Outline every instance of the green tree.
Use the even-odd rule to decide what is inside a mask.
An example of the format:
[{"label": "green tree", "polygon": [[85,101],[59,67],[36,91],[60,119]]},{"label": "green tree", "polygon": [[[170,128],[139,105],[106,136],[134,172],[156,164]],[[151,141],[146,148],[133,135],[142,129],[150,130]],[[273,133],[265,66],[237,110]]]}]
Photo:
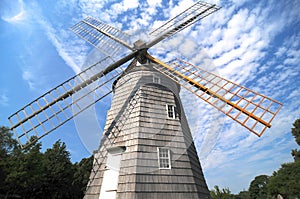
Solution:
[{"label": "green tree", "polygon": [[296,198],[300,196],[300,161],[299,161],[291,163],[283,164],[280,169],[272,174],[274,175],[270,177],[270,181],[268,185],[268,191],[270,195],[274,197],[280,194],[285,198]]},{"label": "green tree", "polygon": [[11,153],[8,159],[8,164],[7,176],[5,180],[7,187],[7,195],[11,197],[19,195],[23,198],[40,198],[42,193],[41,186],[43,183],[44,178],[43,177],[43,168],[40,163],[43,162],[43,155],[40,151],[41,145],[40,143],[35,143],[35,144],[23,151],[19,147],[15,147]]},{"label": "green tree", "polygon": [[[292,129],[292,134],[294,137],[296,142],[300,147],[300,119],[298,119],[294,122],[293,126],[295,126]],[[293,149],[291,153],[294,158],[295,162],[296,161],[300,160],[300,150],[294,149]]]},{"label": "green tree", "polygon": [[[282,164],[281,168],[276,172],[274,172],[270,179],[270,183],[268,185],[268,191],[270,195],[274,197],[278,194],[280,194],[285,198],[295,198],[300,196],[300,188],[299,190],[300,184],[300,151],[296,149],[292,150],[292,152],[295,162],[290,163]],[[300,146],[300,119],[296,119],[293,125],[294,126],[292,129],[292,134],[295,138],[296,143]]]},{"label": "green tree", "polygon": [[5,155],[6,156],[11,153],[16,146],[17,142],[12,137],[12,133],[11,133],[9,128],[7,127],[1,126],[0,129],[0,156],[2,159]]},{"label": "green tree", "polygon": [[212,190],[211,189],[210,194],[213,199],[232,199],[235,197],[230,193],[232,192],[228,189],[230,188],[226,188],[220,189],[216,184],[214,187],[214,190]]},{"label": "green tree", "polygon": [[83,198],[89,178],[93,163],[93,156],[88,157],[90,158],[83,158],[79,163],[75,163],[75,170],[73,182],[73,189],[75,190],[72,192],[77,194],[75,195],[79,197],[77,198]]},{"label": "green tree", "polygon": [[269,181],[269,177],[266,175],[259,175],[261,176],[256,176],[255,178],[250,184],[249,190],[250,196],[251,199],[266,199],[268,194],[267,191],[267,185]]},{"label": "green tree", "polygon": [[295,140],[299,146],[300,144],[300,118],[296,120],[295,121],[293,125],[294,127],[292,129],[292,133],[295,138]]},{"label": "green tree", "polygon": [[44,175],[45,181],[43,189],[44,193],[48,194],[44,197],[51,198],[72,198],[72,187],[74,168],[70,159],[70,153],[66,149],[66,145],[59,140],[53,144],[52,148],[46,150],[44,160],[44,166],[45,170]]},{"label": "green tree", "polygon": [[236,194],[235,199],[251,199],[250,196],[250,195],[249,191],[242,191],[237,195]]},{"label": "green tree", "polygon": [[70,153],[66,150],[66,145],[59,140],[49,149],[44,153],[41,152],[41,143],[36,142],[29,147],[23,150],[17,145],[17,141],[13,139],[11,131],[6,127],[0,127],[0,198],[31,198],[29,199],[42,198],[48,199],[57,198],[70,198],[74,199],[83,197],[90,173],[93,161],[93,157],[83,159],[78,163],[73,164],[70,160]]},{"label": "green tree", "polygon": [[7,193],[8,185],[6,182],[6,179],[9,172],[10,166],[9,168],[10,162],[9,163],[10,155],[16,146],[16,141],[12,138],[12,134],[9,129],[8,127],[2,127],[4,126],[0,127],[0,199],[2,195],[4,197],[5,197]]}]

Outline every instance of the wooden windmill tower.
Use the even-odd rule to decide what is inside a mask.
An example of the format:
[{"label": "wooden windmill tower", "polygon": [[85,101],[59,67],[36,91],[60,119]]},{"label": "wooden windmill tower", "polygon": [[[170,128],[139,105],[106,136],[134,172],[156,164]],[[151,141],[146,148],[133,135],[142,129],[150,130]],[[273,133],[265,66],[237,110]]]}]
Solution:
[{"label": "wooden windmill tower", "polygon": [[[141,40],[136,41],[133,45],[128,43],[129,35],[96,19],[89,17],[74,25],[71,30],[108,56],[56,87],[9,117],[11,128],[15,133],[21,146],[25,147],[37,141],[105,97],[113,91],[114,95],[111,107],[107,114],[106,124],[99,149],[95,152],[93,166],[86,192],[85,198],[210,198],[209,193],[202,171],[198,157],[179,96],[180,87],[184,87],[252,132],[259,136],[267,129],[282,105],[278,102],[209,72],[182,60],[176,59],[165,63],[149,55],[147,50],[164,39],[170,37],[199,20],[220,9],[218,6],[199,1],[195,4],[151,33],[154,39],[147,43]],[[131,51],[124,55],[124,48]],[[128,66],[123,65],[131,60]],[[121,54],[122,58],[115,60]]]}]

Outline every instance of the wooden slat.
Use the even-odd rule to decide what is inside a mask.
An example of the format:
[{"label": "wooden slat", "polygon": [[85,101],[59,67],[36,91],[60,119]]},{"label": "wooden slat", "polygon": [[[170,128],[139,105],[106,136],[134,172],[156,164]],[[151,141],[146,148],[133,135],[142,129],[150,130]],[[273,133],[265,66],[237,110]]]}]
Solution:
[{"label": "wooden slat", "polygon": [[216,108],[258,136],[261,136],[266,129],[271,127],[271,123],[274,118],[283,105],[281,103],[268,97],[253,91],[223,78],[191,64],[179,59],[172,60],[166,64],[149,55],[146,56],[157,64],[153,67],[158,70],[158,71],[174,80],[197,96]]}]

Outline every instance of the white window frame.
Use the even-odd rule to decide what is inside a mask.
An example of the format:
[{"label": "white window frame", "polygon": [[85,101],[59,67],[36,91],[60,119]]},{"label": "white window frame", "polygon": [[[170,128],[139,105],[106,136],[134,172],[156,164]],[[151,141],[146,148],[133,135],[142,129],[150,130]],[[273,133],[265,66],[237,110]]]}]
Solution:
[{"label": "white window frame", "polygon": [[[153,75],[153,83],[160,84],[161,81],[159,80],[161,80],[159,76],[155,75]],[[157,80],[157,81],[156,82],[156,80]]]},{"label": "white window frame", "polygon": [[[167,117],[171,119],[175,119],[176,117],[176,115],[175,106],[171,104],[166,104]],[[171,109],[168,108],[171,107]]]},{"label": "white window frame", "polygon": [[170,149],[163,147],[157,147],[158,163],[159,170],[160,169],[171,169],[171,158]]}]

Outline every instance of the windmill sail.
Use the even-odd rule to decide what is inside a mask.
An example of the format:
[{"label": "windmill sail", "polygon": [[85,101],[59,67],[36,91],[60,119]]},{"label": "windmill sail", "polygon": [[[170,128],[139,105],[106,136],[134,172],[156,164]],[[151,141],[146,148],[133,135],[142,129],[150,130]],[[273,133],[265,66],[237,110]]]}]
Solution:
[{"label": "windmill sail", "polygon": [[129,49],[132,50],[134,49],[126,42],[129,42],[130,36],[122,31],[96,19],[91,17],[87,17],[76,24],[70,28],[74,33],[95,47],[107,56],[111,56],[112,57],[116,55],[121,55],[125,53],[123,52]]},{"label": "windmill sail", "polygon": [[154,67],[158,71],[174,80],[200,98],[216,108],[258,136],[261,136],[266,129],[271,127],[271,122],[282,106],[282,104],[270,98],[246,88],[223,78],[198,67],[179,59],[176,59],[166,64],[151,56],[147,55],[149,59],[157,63]]},{"label": "windmill sail", "polygon": [[[27,105],[17,112],[12,115],[8,118],[11,124],[11,128],[14,132],[22,148],[23,148],[35,142],[65,123],[106,96],[111,93],[112,85],[113,81],[117,79],[124,71],[120,66],[133,58],[136,53],[132,53],[115,63],[110,57],[108,57],[92,66],[91,66],[77,75],[71,78],[40,97]],[[32,135],[36,138],[31,139]],[[105,67],[109,65],[106,69]]]},{"label": "windmill sail", "polygon": [[183,12],[175,17],[171,19],[164,24],[158,28],[149,33],[149,35],[157,37],[153,41],[149,42],[148,47],[149,48],[166,38],[172,36],[178,32],[184,29],[207,16],[220,9],[220,7],[215,5],[216,4],[210,4],[205,2],[199,1],[192,6],[187,9]]}]

